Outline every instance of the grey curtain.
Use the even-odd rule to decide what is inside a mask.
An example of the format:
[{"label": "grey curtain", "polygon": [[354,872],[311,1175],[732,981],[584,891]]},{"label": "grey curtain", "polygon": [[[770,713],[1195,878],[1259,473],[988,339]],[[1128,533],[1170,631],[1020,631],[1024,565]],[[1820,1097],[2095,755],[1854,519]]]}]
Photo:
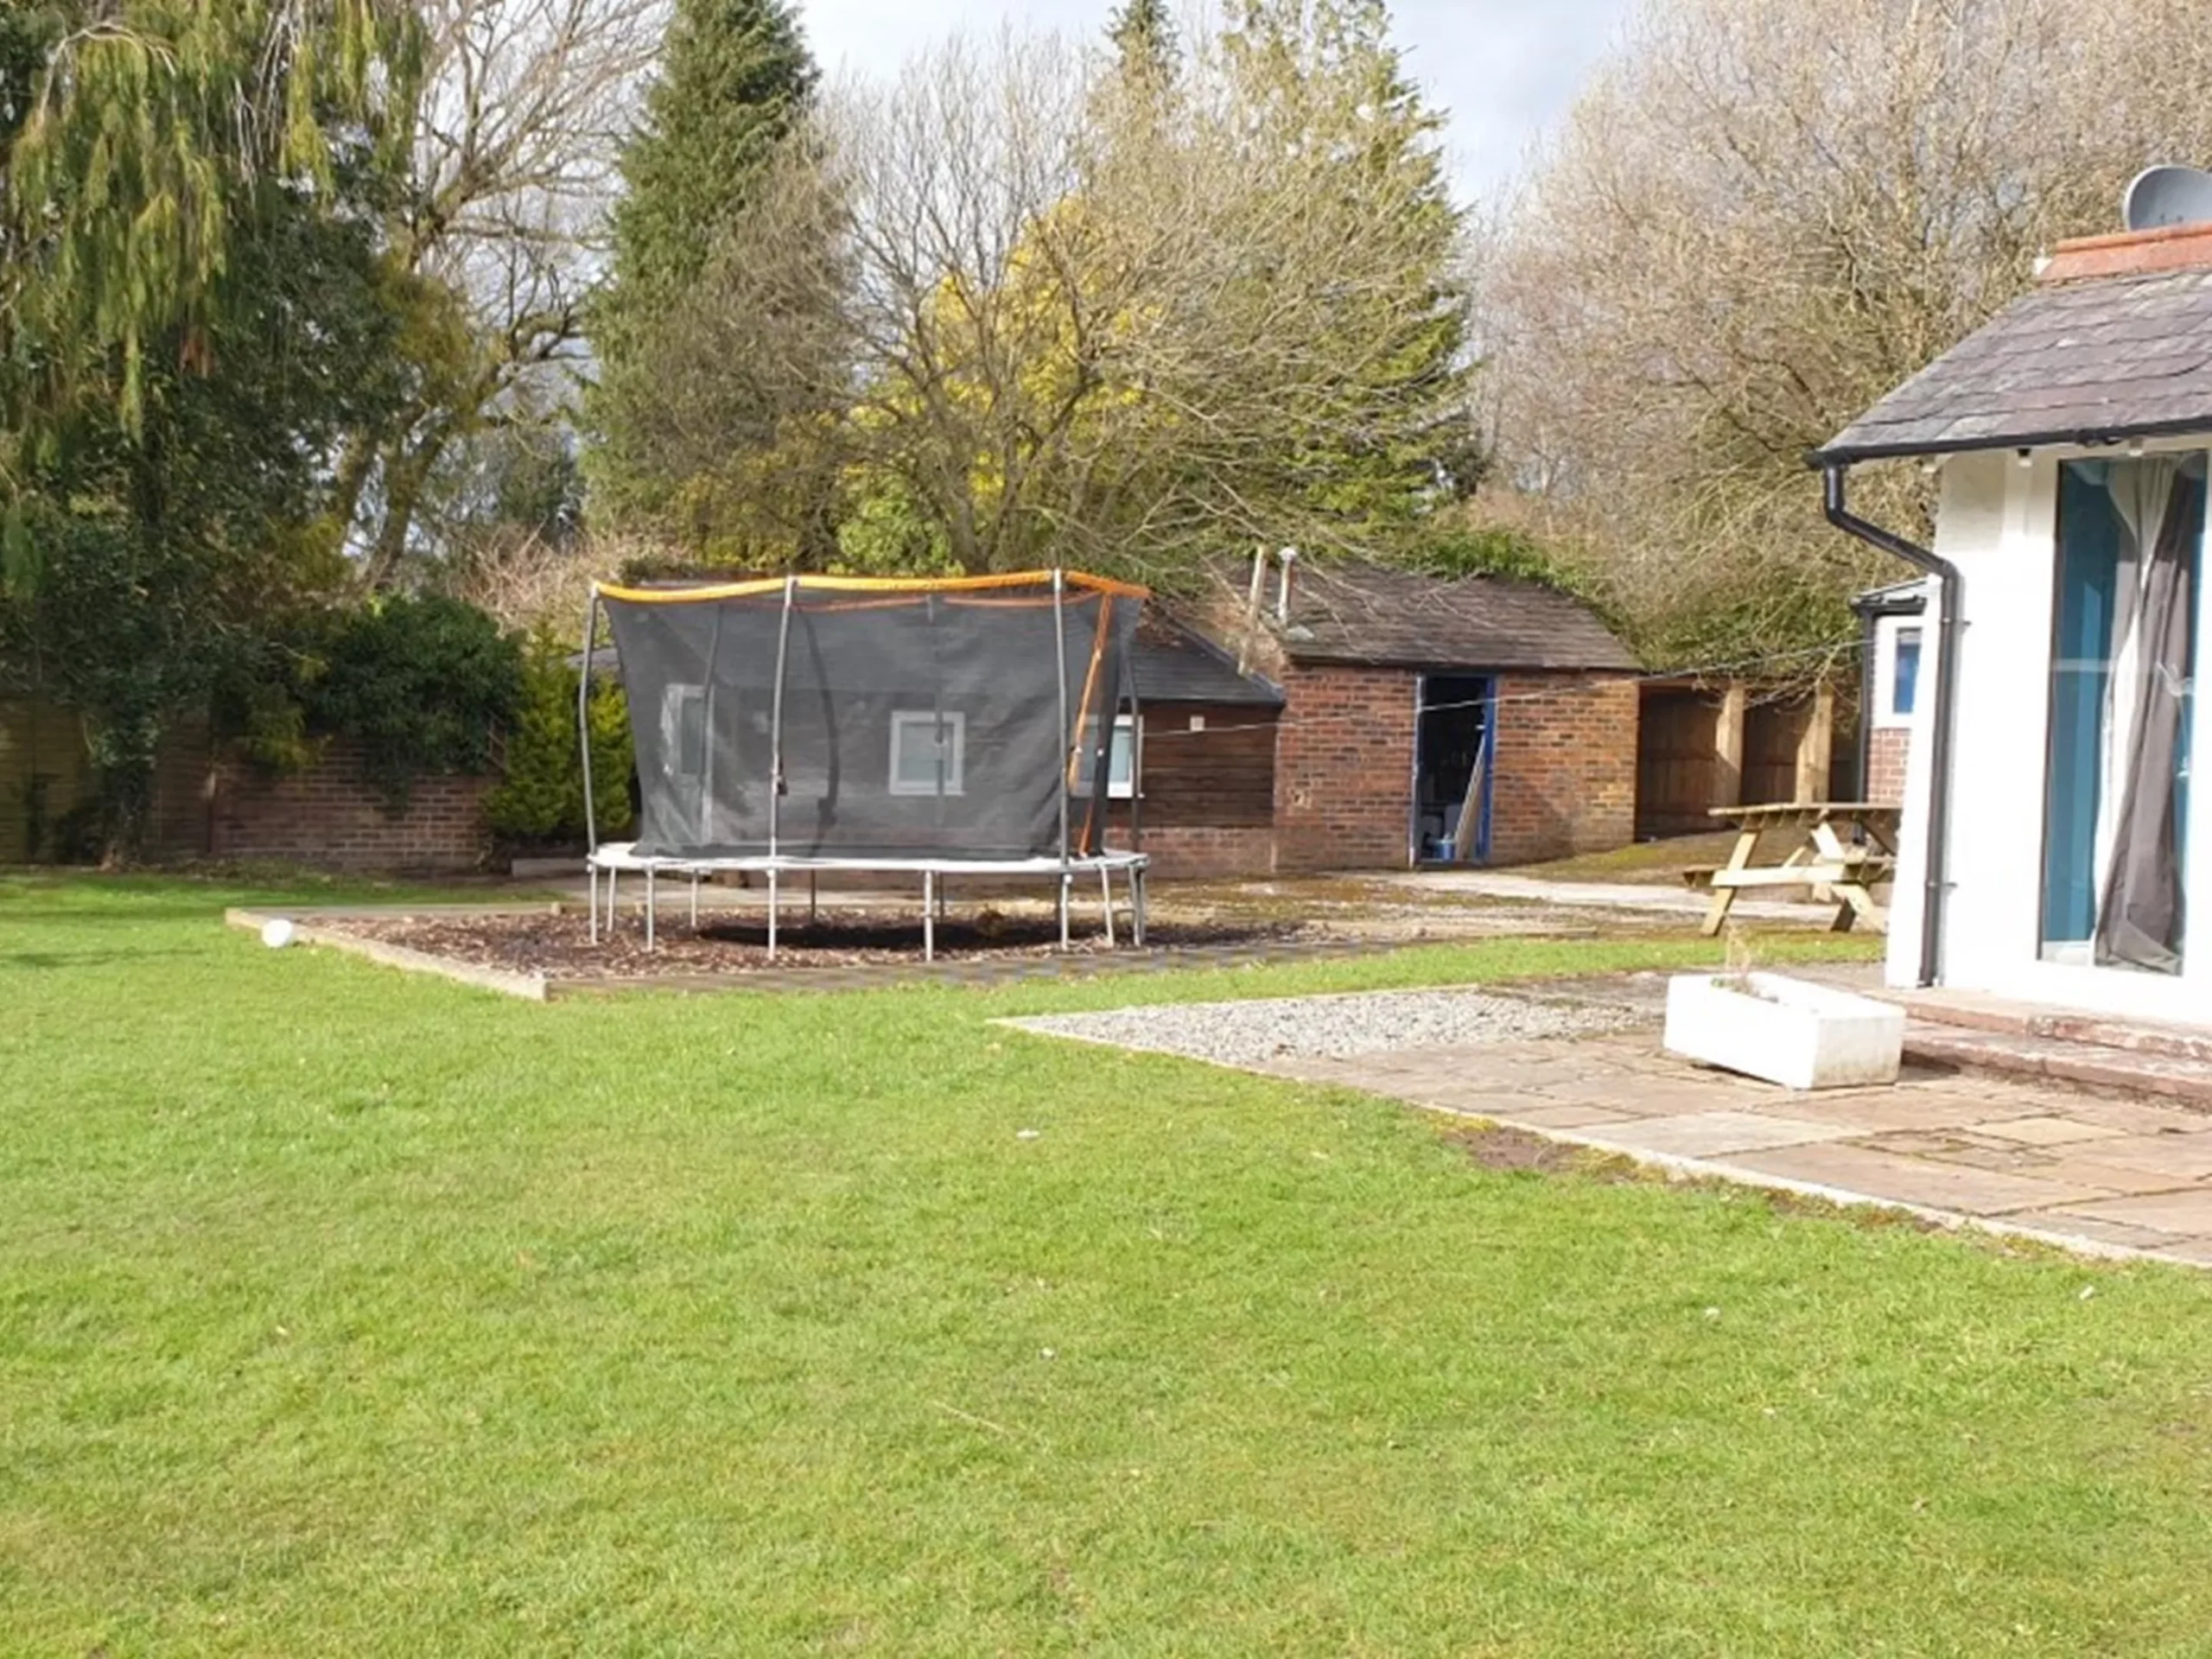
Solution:
[{"label": "grey curtain", "polygon": [[2180,969],[2186,912],[2182,869],[2180,775],[2194,652],[2195,568],[2204,512],[2204,482],[2167,462],[2148,461],[2115,471],[2112,494],[2132,533],[2135,557],[2121,564],[2115,598],[2107,733],[2108,775],[2116,773],[2117,790],[2107,795],[2108,820],[2099,827],[2101,892],[2094,943],[2096,962],[2173,974]]}]

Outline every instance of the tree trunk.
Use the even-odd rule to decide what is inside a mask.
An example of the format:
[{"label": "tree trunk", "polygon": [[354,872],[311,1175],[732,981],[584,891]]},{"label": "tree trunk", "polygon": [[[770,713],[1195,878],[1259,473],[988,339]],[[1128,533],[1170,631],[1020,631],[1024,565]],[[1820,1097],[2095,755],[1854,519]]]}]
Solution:
[{"label": "tree trunk", "polygon": [[153,803],[156,753],[164,727],[159,716],[144,713],[111,713],[85,716],[87,747],[92,765],[98,812],[101,870],[114,871],[129,867],[141,857]]},{"label": "tree trunk", "polygon": [[429,434],[410,450],[396,446],[385,462],[385,491],[383,521],[368,554],[363,572],[363,584],[376,591],[393,586],[404,558],[412,523],[427,486],[431,471],[444,447],[445,435],[441,431]]}]

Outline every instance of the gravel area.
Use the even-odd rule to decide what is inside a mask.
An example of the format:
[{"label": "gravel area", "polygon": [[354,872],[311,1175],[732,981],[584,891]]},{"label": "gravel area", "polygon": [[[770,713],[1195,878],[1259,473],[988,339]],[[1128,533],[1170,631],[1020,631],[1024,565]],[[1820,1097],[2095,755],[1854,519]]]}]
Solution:
[{"label": "gravel area", "polygon": [[1369,993],[1135,1007],[1098,1013],[1031,1017],[1007,1022],[1030,1031],[1139,1050],[1170,1053],[1244,1068],[1293,1058],[1340,1058],[1402,1049],[1555,1039],[1622,1030],[1647,1022],[1649,1014],[1637,1008],[1567,1004],[1473,990],[1439,989]]}]

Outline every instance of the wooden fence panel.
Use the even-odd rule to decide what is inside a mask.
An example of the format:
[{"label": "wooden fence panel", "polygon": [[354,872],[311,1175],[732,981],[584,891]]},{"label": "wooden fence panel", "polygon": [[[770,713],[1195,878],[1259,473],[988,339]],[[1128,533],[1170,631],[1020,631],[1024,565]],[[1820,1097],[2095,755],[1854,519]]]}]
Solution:
[{"label": "wooden fence panel", "polygon": [[1707,810],[1713,802],[1723,759],[1717,742],[1722,702],[1719,694],[1674,688],[1651,688],[1643,694],[1639,729],[1636,834],[1640,839],[1694,832],[1710,828]]}]

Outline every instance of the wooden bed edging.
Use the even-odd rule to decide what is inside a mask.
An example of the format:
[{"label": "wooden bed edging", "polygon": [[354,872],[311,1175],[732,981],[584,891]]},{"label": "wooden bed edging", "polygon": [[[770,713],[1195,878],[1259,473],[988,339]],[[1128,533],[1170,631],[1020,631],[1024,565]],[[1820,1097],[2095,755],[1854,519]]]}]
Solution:
[{"label": "wooden bed edging", "polygon": [[541,1002],[548,1001],[547,976],[471,964],[317,925],[322,921],[373,915],[492,915],[559,913],[564,906],[555,903],[518,906],[311,906],[291,909],[232,907],[224,912],[226,925],[257,933],[270,921],[284,918],[294,923],[297,942],[330,947],[405,971],[429,974],[523,1000]]}]

